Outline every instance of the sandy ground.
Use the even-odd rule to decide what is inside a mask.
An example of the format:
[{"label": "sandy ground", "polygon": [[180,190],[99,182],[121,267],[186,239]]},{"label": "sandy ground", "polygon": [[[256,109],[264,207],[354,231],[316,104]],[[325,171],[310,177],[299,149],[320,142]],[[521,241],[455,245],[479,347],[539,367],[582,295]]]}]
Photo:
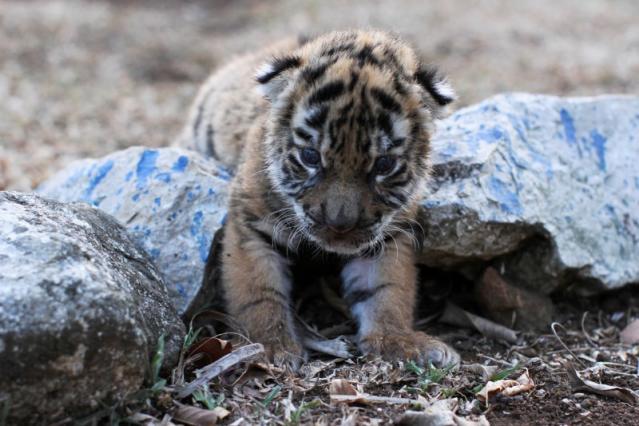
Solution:
[{"label": "sandy ground", "polygon": [[101,155],[132,145],[167,145],[178,132],[195,89],[211,70],[236,53],[255,48],[284,36],[352,27],[379,27],[396,31],[414,42],[428,62],[437,63],[449,74],[461,96],[459,107],[503,91],[529,91],[569,95],[639,92],[639,24],[639,2],[632,0],[605,1],[601,0],[450,1],[428,2],[422,0],[351,2],[332,0],[296,1],[221,0],[207,1],[158,1],[0,0],[0,189],[28,190],[76,158]]}]

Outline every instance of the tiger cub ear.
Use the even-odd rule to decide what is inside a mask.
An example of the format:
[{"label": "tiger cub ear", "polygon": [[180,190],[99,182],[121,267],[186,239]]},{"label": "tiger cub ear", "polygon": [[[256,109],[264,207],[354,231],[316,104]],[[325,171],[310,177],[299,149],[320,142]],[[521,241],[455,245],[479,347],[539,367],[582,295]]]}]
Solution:
[{"label": "tiger cub ear", "polygon": [[296,56],[283,56],[274,58],[270,61],[262,65],[255,75],[256,80],[259,84],[260,91],[267,99],[271,101],[275,100],[280,93],[286,88],[290,77],[289,71],[297,68],[302,65],[302,61],[300,57]]},{"label": "tiger cub ear", "polygon": [[415,81],[427,92],[429,99],[425,99],[427,105],[431,107],[434,111],[436,116],[442,116],[445,107],[457,98],[454,90],[444,75],[440,74],[436,68],[427,66],[422,66],[414,74]]}]

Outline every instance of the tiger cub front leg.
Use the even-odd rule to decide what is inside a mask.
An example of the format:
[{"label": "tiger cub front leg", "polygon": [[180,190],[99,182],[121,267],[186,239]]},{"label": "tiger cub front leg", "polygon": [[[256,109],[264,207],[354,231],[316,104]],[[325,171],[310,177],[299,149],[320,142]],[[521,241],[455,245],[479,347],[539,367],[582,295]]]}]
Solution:
[{"label": "tiger cub front leg", "polygon": [[289,266],[285,258],[270,245],[265,242],[256,232],[246,226],[231,220],[228,224],[224,237],[224,254],[222,262],[222,284],[229,313],[245,328],[251,340],[264,344],[267,355],[277,365],[293,370],[297,369],[305,357],[304,351],[296,334],[293,316],[290,306],[291,279]]},{"label": "tiger cub front leg", "polygon": [[430,363],[436,366],[458,365],[460,360],[459,355],[446,344],[422,332],[413,330],[417,275],[414,252],[409,239],[402,237],[396,237],[396,244],[387,245],[384,254],[376,258],[357,258],[348,262],[342,271],[343,295],[358,323],[358,345],[361,352],[365,354],[379,355],[388,360],[413,360],[423,365]]}]

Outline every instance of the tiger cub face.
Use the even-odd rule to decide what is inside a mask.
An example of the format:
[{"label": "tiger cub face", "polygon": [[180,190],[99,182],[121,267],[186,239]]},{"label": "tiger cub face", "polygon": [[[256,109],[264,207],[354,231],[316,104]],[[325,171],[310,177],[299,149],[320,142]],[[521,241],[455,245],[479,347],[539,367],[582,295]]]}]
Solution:
[{"label": "tiger cub face", "polygon": [[395,37],[382,32],[344,32],[330,34],[307,43],[288,56],[273,59],[258,72],[257,80],[270,103],[265,155],[271,184],[286,201],[293,227],[325,250],[342,254],[358,254],[383,243],[386,237],[395,233],[407,218],[406,213],[424,193],[429,170],[429,141],[433,121],[438,115],[440,108],[453,100],[454,92],[434,70],[422,67],[412,49]]}]

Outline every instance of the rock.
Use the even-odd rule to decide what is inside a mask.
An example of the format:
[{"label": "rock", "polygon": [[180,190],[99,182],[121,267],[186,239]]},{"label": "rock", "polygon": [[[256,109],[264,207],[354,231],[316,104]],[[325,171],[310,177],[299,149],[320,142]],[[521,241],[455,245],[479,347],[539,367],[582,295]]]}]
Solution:
[{"label": "rock", "polygon": [[639,319],[635,319],[635,320],[629,323],[620,333],[620,342],[631,345],[638,344],[639,342]]},{"label": "rock", "polygon": [[184,326],[171,305],[162,278],[146,254],[138,248],[122,227],[107,215],[90,206],[64,204],[30,195],[2,191],[0,195],[0,401],[9,399],[9,424],[48,423],[69,415],[81,415],[110,403],[139,388],[147,374],[150,360],[161,334],[165,335],[166,367],[177,359],[185,331]]},{"label": "rock", "polygon": [[423,221],[429,234],[420,260],[431,266],[462,268],[468,266],[476,279],[480,270],[471,266],[488,262],[497,266],[508,282],[545,293],[569,286],[582,293],[615,288],[639,281],[639,111],[639,96],[605,96],[589,98],[568,98],[523,94],[498,95],[476,105],[461,110],[440,123],[434,143],[434,178],[432,194],[424,200]]},{"label": "rock", "polygon": [[79,161],[52,177],[37,189],[40,194],[62,201],[81,201],[94,205],[119,220],[138,243],[151,257],[165,278],[173,304],[180,314],[193,314],[210,301],[209,289],[201,285],[206,262],[213,237],[224,221],[226,214],[229,174],[211,160],[205,159],[195,153],[173,148],[151,149],[135,147],[111,154],[101,159],[92,159]]},{"label": "rock", "polygon": [[[427,232],[426,244],[419,261],[434,268],[453,268],[464,271],[469,278],[478,279],[486,266],[495,266],[509,283],[546,294],[566,286],[583,293],[616,288],[639,280],[639,172],[635,164],[639,162],[639,96],[604,96],[592,98],[561,98],[541,95],[511,94],[497,96],[462,110],[441,121],[434,142],[432,193],[424,200],[421,220]],[[167,279],[174,302],[181,313],[192,312],[209,298],[206,287],[200,285],[208,248],[214,233],[220,228],[226,213],[228,174],[211,160],[202,159],[198,154],[171,149],[135,148],[110,155],[100,160],[85,160],[58,174],[40,188],[40,192],[60,200],[89,202],[118,218],[152,256]]]}]

